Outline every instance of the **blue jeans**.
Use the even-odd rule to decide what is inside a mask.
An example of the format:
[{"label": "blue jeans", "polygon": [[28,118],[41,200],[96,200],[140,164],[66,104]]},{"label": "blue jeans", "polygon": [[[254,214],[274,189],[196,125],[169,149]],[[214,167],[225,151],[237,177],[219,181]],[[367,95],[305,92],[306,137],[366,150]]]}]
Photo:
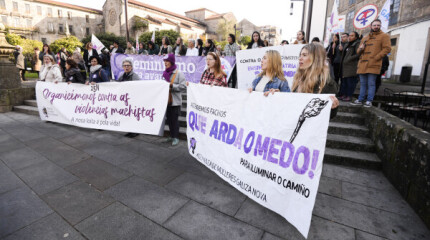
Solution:
[{"label": "blue jeans", "polygon": [[344,82],[344,95],[348,97],[352,97],[352,96],[354,92],[358,81],[358,77],[347,77],[342,79],[342,82]]},{"label": "blue jeans", "polygon": [[375,83],[377,75],[378,74],[359,74],[360,82],[361,83],[360,88],[360,94],[358,100],[361,102],[363,102],[366,95],[366,90],[367,92],[367,101],[372,102],[374,98],[375,92]]}]

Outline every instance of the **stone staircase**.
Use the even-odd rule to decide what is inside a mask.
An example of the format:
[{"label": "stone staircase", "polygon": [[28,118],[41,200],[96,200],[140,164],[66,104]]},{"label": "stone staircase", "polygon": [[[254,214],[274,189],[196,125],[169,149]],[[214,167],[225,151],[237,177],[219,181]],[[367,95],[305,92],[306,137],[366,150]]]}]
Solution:
[{"label": "stone staircase", "polygon": [[[368,137],[368,129],[364,123],[364,119],[360,114],[360,110],[361,106],[353,106],[345,102],[341,102],[338,111],[337,116],[330,121],[327,138],[325,156],[324,161],[327,163],[355,167],[371,169],[381,169],[382,165],[381,161],[375,153],[375,147],[373,142]],[[38,115],[37,105],[36,100],[26,100],[24,105],[14,107],[14,111],[27,114]],[[186,94],[182,97],[184,99],[181,110],[181,114],[179,118],[180,128],[180,138],[186,141],[186,109],[187,105]],[[166,125],[165,130],[165,134],[168,135],[168,128]]]}]

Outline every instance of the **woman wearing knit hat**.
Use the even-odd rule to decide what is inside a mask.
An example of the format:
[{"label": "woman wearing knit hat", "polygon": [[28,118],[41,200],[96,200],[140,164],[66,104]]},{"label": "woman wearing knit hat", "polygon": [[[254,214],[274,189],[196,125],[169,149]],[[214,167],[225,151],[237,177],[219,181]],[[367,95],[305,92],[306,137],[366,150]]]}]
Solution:
[{"label": "woman wearing knit hat", "polygon": [[53,83],[61,82],[64,80],[63,79],[60,68],[56,63],[53,56],[49,54],[45,54],[43,57],[43,64],[40,72],[39,77],[41,81],[50,82],[55,82]]},{"label": "woman wearing knit hat", "polygon": [[163,73],[163,77],[166,81],[170,83],[170,87],[168,104],[166,112],[167,122],[169,127],[170,133],[170,137],[164,142],[172,142],[172,146],[178,145],[179,141],[179,123],[178,118],[180,114],[180,108],[182,104],[182,92],[184,92],[186,88],[186,80],[184,74],[176,68],[175,61],[175,57],[173,53],[170,53],[163,58],[165,66],[165,70]]}]

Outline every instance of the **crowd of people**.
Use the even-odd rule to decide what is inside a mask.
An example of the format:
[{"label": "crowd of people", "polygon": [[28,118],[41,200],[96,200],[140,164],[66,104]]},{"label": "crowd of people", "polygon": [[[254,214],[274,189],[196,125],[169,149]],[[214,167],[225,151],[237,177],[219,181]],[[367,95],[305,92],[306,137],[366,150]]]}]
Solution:
[{"label": "crowd of people", "polygon": [[[390,51],[389,36],[380,30],[381,22],[377,19],[372,22],[370,34],[362,39],[357,32],[335,34],[332,41],[327,48],[323,47],[318,38],[313,38],[309,45],[305,39],[305,32],[300,30],[297,34],[297,39],[293,44],[304,44],[300,52],[298,68],[294,76],[294,85],[289,86],[284,74],[280,52],[268,49],[262,57],[261,66],[262,71],[253,81],[249,92],[262,92],[266,96],[279,92],[315,93],[313,94],[329,93],[337,95],[330,97],[333,103],[331,117],[335,116],[339,100],[350,101],[359,78],[361,85],[359,98],[351,104],[363,104],[370,107],[375,93],[377,77],[384,71],[383,60]],[[234,56],[242,48],[236,43],[235,34],[229,34],[227,39],[228,43],[223,50],[217,47],[211,39],[207,39],[204,44],[201,39],[189,39],[186,47],[182,38],[178,37],[172,46],[167,36],[163,36],[161,47],[149,40],[146,50],[141,42],[138,51],[134,48],[132,42],[128,42],[125,50],[120,47],[118,42],[114,41],[109,50],[105,49],[99,55],[90,42],[85,45],[84,55],[78,47],[71,55],[63,47],[56,55],[51,51],[49,45],[45,44],[42,50],[34,49],[33,63],[41,81],[57,83],[63,81],[68,83],[93,84],[110,81],[110,57],[114,53],[157,55],[162,55],[165,66],[163,77],[170,85],[169,99],[166,111],[166,118],[170,131],[170,137],[165,140],[173,145],[178,145],[180,107],[182,103],[182,93],[186,90],[188,83],[184,75],[175,65],[175,56],[205,56],[207,67],[201,77],[200,84],[223,87],[228,87],[227,75],[222,69],[220,58],[224,56]],[[116,81],[120,82],[140,80],[140,76],[133,71],[133,64],[131,58],[125,58],[122,63],[123,72]],[[261,48],[267,46],[258,32],[254,32],[247,49]],[[20,76],[24,76],[22,48],[17,46],[16,60],[18,68],[23,69]],[[128,133],[127,137],[136,137],[136,133]],[[285,39],[280,45],[290,44]],[[235,77],[235,68],[231,75]]]}]

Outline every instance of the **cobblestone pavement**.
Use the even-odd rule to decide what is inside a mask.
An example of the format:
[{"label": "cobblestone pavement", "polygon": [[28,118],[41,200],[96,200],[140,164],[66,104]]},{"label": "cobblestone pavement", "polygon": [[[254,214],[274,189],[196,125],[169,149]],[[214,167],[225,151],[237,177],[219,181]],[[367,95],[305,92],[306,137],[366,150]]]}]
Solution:
[{"label": "cobblestone pavement", "polygon": [[[190,156],[183,140],[178,147],[170,147],[159,137],[140,135],[134,139],[124,137],[122,133],[86,129],[40,121],[39,117],[11,112],[0,115],[0,239],[212,239],[304,239],[297,230],[277,214],[257,204],[236,190]],[[430,239],[430,231],[384,176],[381,172],[343,167],[325,164],[316,201],[308,239],[372,240],[381,239]]]}]

